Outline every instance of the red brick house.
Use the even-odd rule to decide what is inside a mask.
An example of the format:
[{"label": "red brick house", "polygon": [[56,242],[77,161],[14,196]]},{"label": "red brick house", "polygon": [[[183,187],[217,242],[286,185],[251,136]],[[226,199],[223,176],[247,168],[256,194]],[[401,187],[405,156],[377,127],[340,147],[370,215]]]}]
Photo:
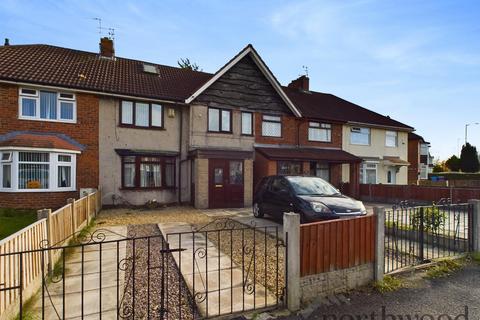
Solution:
[{"label": "red brick house", "polygon": [[361,158],[345,150],[345,124],[362,122],[375,126],[412,128],[331,95],[310,91],[307,77],[301,77],[286,87],[282,86],[252,46],[248,45],[214,74],[189,70],[115,56],[112,40],[103,37],[100,44],[100,54],[46,45],[0,45],[0,207],[60,207],[69,197],[78,197],[82,189],[102,187],[102,202],[107,205],[142,205],[150,201],[166,204],[175,203],[190,203],[199,208],[251,206],[254,184],[261,176],[273,174],[311,174],[325,178],[338,187],[347,179],[350,183],[350,191],[354,196],[359,185]]}]

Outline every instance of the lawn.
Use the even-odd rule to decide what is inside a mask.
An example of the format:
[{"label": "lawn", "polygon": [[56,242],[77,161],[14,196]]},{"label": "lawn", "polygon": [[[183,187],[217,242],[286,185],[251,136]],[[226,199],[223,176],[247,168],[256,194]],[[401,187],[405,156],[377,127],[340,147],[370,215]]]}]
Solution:
[{"label": "lawn", "polygon": [[32,210],[4,208],[0,208],[0,240],[10,235],[32,223],[37,220],[36,211]]}]

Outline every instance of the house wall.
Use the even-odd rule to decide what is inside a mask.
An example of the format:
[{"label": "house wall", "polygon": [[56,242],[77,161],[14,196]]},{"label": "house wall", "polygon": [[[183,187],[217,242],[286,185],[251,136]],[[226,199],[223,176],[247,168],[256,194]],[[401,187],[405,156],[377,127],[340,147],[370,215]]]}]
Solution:
[{"label": "house wall", "polygon": [[420,145],[419,140],[409,140],[408,143],[408,160],[410,164],[408,168],[408,184],[417,184],[418,182],[419,175],[420,151]]},{"label": "house wall", "polygon": [[[100,155],[100,184],[102,188],[102,202],[107,205],[127,204],[142,205],[148,201],[154,199],[159,203],[171,203],[179,201],[175,190],[122,190],[121,181],[122,174],[121,169],[121,158],[115,151],[115,149],[130,149],[143,150],[179,152],[180,136],[180,113],[175,107],[171,106],[165,105],[164,120],[164,130],[128,128],[118,126],[119,120],[119,108],[120,100],[111,98],[102,98],[100,101],[100,125],[99,129],[100,137],[99,143],[101,152]],[[174,118],[168,117],[166,110],[170,108],[175,108],[176,112]],[[177,159],[176,177],[178,186],[179,161]]]},{"label": "house wall", "polygon": [[57,208],[65,205],[67,199],[73,197],[78,198],[80,188],[97,188],[99,184],[99,147],[98,143],[99,131],[98,117],[99,113],[99,98],[94,94],[76,93],[77,117],[77,123],[66,123],[19,119],[19,87],[14,85],[0,84],[0,134],[5,134],[14,131],[24,131],[58,133],[65,134],[74,139],[86,148],[81,154],[77,155],[76,182],[77,191],[69,192],[20,192],[12,193],[0,192],[0,207],[45,208]]},{"label": "house wall", "polygon": [[[371,140],[370,145],[365,146],[361,145],[354,145],[350,143],[350,130],[352,126],[348,125],[343,125],[343,142],[342,149],[361,158],[378,158],[383,159],[384,156],[390,156],[399,157],[401,160],[408,161],[408,133],[406,132],[398,131],[398,147],[385,147],[386,129],[371,128]],[[381,159],[377,171],[377,183],[387,183],[387,173],[388,167],[383,165],[382,166]],[[396,184],[407,184],[408,180],[408,171],[407,166],[402,166],[396,176]],[[343,165],[342,172],[342,179],[344,183],[350,181],[349,176],[349,165]]]},{"label": "house wall", "polygon": [[208,132],[208,107],[205,105],[193,104],[190,109],[190,117],[189,121],[190,125],[189,144],[189,150],[200,148],[225,149],[230,149],[246,151],[253,151],[254,136],[249,136],[241,135],[241,111],[237,109],[232,109],[232,133],[218,133]]}]

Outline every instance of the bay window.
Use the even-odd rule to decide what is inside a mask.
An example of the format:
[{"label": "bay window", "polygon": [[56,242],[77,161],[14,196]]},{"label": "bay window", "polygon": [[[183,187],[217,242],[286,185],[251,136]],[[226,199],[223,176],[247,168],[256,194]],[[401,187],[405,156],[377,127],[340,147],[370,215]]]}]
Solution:
[{"label": "bay window", "polygon": [[213,132],[230,133],[232,132],[231,125],[232,121],[231,114],[230,110],[214,108],[208,108],[208,131]]},{"label": "bay window", "polygon": [[279,116],[263,115],[262,118],[262,136],[271,137],[281,137],[282,135],[281,117]]},{"label": "bay window", "polygon": [[124,100],[121,103],[119,110],[120,110],[120,125],[125,127],[144,128],[163,128],[163,123],[164,119],[163,112],[163,106],[159,104],[143,102],[128,101]]},{"label": "bay window", "polygon": [[0,191],[30,192],[47,191],[75,191],[76,154],[50,152],[40,152],[28,150],[8,151],[0,151],[2,155],[0,165]]},{"label": "bay window", "polygon": [[76,122],[76,104],[75,95],[71,93],[32,89],[28,88],[20,88],[19,95],[19,119],[39,120],[63,122]]},{"label": "bay window", "polygon": [[308,136],[308,140],[310,141],[327,142],[331,142],[331,124],[315,122],[309,122]]},{"label": "bay window", "polygon": [[175,158],[171,157],[147,156],[122,156],[122,188],[148,189],[175,188]]}]

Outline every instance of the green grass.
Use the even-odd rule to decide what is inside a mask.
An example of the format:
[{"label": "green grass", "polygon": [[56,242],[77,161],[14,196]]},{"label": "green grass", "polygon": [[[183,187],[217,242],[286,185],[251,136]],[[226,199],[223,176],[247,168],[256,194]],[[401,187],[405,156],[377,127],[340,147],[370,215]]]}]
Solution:
[{"label": "green grass", "polygon": [[399,289],[403,287],[403,284],[401,279],[389,275],[385,275],[387,276],[384,276],[383,281],[381,281],[374,283],[374,288],[378,291],[382,293],[394,291]]},{"label": "green grass", "polygon": [[0,240],[12,234],[34,222],[37,220],[36,210],[23,209],[0,208]]},{"label": "green grass", "polygon": [[445,277],[450,275],[456,271],[460,270],[463,266],[461,262],[456,260],[447,259],[445,260],[439,261],[438,264],[428,269],[426,275],[427,278],[432,279]]}]

